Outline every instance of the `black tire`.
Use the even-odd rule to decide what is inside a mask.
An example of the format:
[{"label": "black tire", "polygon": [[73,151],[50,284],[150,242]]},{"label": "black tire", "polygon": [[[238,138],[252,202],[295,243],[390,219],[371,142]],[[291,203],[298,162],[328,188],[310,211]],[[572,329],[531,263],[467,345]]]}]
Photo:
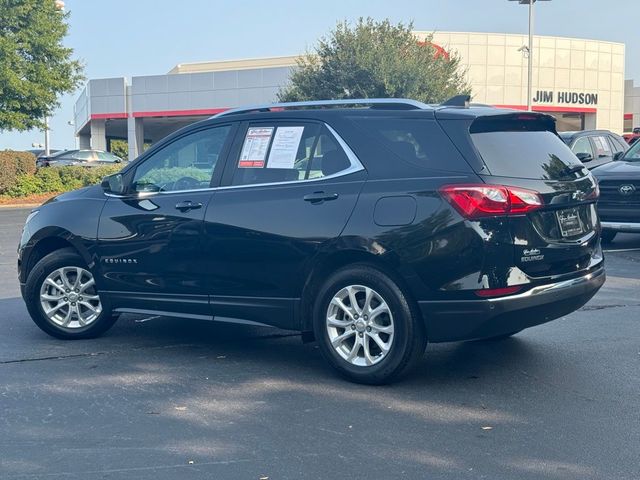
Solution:
[{"label": "black tire", "polygon": [[[48,275],[60,268],[67,267],[80,267],[87,270],[87,266],[80,256],[72,249],[62,249],[51,253],[40,260],[29,273],[25,287],[25,300],[27,308],[31,317],[38,327],[51,336],[61,339],[84,339],[98,337],[112,327],[117,319],[117,315],[112,314],[112,309],[106,298],[100,296],[101,311],[97,318],[87,325],[74,328],[69,328],[58,325],[48,318],[44,311],[40,299],[41,288]],[[94,294],[100,294],[96,289]]]},{"label": "black tire", "polygon": [[[367,264],[353,264],[334,273],[319,290],[313,309],[314,332],[322,353],[329,363],[341,374],[352,381],[365,384],[385,384],[398,379],[412,369],[423,357],[427,342],[424,323],[416,307],[392,278],[380,270]],[[354,365],[341,356],[331,344],[327,327],[327,314],[332,299],[342,289],[350,285],[358,285],[371,288],[381,296],[387,304],[392,315],[394,332],[388,352],[376,363],[366,366]]]},{"label": "black tire", "polygon": [[612,230],[602,230],[601,235],[601,239],[602,243],[607,244],[612,243],[617,234],[617,232]]}]

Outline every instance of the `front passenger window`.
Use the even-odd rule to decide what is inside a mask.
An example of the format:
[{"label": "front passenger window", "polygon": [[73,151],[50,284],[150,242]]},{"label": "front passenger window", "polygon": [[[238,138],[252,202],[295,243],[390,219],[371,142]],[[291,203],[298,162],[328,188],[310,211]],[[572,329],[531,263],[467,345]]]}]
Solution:
[{"label": "front passenger window", "polygon": [[73,155],[73,158],[82,161],[94,161],[96,158],[95,153],[92,151],[78,151],[77,153]]},{"label": "front passenger window", "polygon": [[136,170],[133,181],[133,189],[138,192],[166,192],[209,188],[214,170],[231,128],[230,126],[221,126],[192,133],[175,141],[157,152],[143,162]]},{"label": "front passenger window", "polygon": [[588,137],[579,137],[576,141],[572,148],[573,153],[580,158],[580,154],[584,155],[588,155],[589,157],[594,158],[593,150],[590,142]]}]

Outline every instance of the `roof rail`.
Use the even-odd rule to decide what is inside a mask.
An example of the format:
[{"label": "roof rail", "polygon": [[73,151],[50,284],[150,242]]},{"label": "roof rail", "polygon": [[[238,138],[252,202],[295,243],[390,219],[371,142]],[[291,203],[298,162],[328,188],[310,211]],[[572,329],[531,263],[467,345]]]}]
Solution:
[{"label": "roof rail", "polygon": [[428,109],[432,107],[421,102],[410,99],[388,98],[375,98],[373,99],[351,99],[329,100],[291,102],[277,103],[257,105],[230,109],[213,116],[212,118],[216,118],[230,115],[254,112],[266,112],[274,110],[314,108],[332,107],[339,106],[368,106],[374,108],[381,108],[409,110],[418,109]]}]

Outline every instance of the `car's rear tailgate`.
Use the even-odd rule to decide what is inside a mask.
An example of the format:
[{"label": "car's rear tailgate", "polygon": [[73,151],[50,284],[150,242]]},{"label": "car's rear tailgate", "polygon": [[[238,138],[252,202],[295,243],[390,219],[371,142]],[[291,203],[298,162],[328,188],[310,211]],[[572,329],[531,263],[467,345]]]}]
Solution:
[{"label": "car's rear tailgate", "polygon": [[531,277],[542,277],[565,274],[589,268],[593,258],[600,255],[599,236],[599,224],[594,195],[596,187],[593,179],[590,175],[571,181],[546,181],[540,180],[483,176],[486,183],[501,183],[537,191],[543,200],[542,208],[524,215],[510,217],[509,221],[513,242],[515,264]]},{"label": "car's rear tailgate", "polygon": [[482,179],[487,183],[523,188],[537,193],[541,201],[540,207],[525,214],[508,216],[512,234],[515,265],[531,277],[544,277],[566,274],[583,270],[591,265],[593,258],[599,256],[599,223],[596,208],[598,188],[595,180],[555,132],[554,122],[549,116],[527,113],[520,114],[498,115],[479,118],[470,126],[470,138],[483,163],[485,171],[479,172]]}]

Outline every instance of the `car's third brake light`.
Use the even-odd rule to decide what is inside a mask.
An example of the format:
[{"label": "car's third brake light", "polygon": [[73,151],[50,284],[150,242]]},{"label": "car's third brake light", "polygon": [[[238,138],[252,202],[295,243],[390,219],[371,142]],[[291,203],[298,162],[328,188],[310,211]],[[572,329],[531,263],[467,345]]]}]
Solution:
[{"label": "car's third brake light", "polygon": [[472,219],[489,216],[522,215],[542,207],[542,200],[539,194],[534,191],[517,187],[483,184],[470,184],[468,185],[450,185],[439,188],[441,195],[462,215],[467,218]]}]

